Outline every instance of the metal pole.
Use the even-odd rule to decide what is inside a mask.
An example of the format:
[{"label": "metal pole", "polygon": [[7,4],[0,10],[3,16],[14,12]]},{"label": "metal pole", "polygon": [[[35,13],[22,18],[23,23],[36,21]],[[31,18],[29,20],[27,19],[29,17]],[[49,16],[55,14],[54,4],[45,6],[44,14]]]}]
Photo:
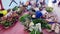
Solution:
[{"label": "metal pole", "polygon": [[0,0],[0,4],[1,8],[0,6],[1,9],[0,10],[4,10],[2,3],[2,0]]}]

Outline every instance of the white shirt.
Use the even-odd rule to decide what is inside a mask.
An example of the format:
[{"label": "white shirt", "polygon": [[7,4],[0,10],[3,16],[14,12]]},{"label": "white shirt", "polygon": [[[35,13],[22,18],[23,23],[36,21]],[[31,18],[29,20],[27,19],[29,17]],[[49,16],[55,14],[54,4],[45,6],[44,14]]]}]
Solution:
[{"label": "white shirt", "polygon": [[33,9],[36,11],[39,11],[39,8],[37,7]]},{"label": "white shirt", "polygon": [[46,10],[42,10],[41,12],[43,15],[47,13],[47,11]]}]

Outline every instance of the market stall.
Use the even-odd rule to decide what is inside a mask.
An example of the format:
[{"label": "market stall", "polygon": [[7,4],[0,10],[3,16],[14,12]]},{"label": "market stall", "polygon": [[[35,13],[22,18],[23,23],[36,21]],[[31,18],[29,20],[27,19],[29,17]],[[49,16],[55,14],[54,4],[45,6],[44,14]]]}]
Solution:
[{"label": "market stall", "polygon": [[[9,34],[10,33],[10,34],[25,34],[26,33],[26,34],[45,34],[46,33],[46,34],[55,34],[55,33],[59,33],[59,30],[60,28],[59,28],[60,27],[56,17],[55,15],[53,15],[53,10],[54,8],[50,6],[49,6],[45,3],[45,0],[42,1],[42,2],[38,3],[38,1],[36,2],[34,0],[33,1],[31,0],[31,1],[26,1],[26,3],[22,3],[21,1],[19,6],[16,6],[14,8],[6,10],[4,9],[3,11],[1,7],[0,14],[1,17],[0,17],[1,32],[0,32],[1,34]],[[31,2],[34,2],[34,3],[31,3]],[[18,4],[14,1],[15,3]],[[11,5],[11,4],[10,5]],[[36,6],[37,5],[37,6]],[[4,31],[4,32],[3,31]],[[3,32],[3,33],[2,33]]]}]

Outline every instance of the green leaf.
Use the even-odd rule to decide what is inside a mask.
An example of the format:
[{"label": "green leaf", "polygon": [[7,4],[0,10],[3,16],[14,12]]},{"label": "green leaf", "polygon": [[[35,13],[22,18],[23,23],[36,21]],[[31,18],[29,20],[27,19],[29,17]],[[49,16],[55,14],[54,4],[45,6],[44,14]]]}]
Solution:
[{"label": "green leaf", "polygon": [[26,18],[31,19],[31,16],[28,14],[26,14],[22,16],[18,19],[22,22],[25,22],[26,20]]},{"label": "green leaf", "polygon": [[47,23],[46,27],[47,29],[51,29],[51,25],[50,27]]},{"label": "green leaf", "polygon": [[5,21],[4,25],[3,23],[4,27],[12,26],[11,25],[13,24],[11,22],[7,21]]},{"label": "green leaf", "polygon": [[53,8],[51,7],[47,7],[46,10],[48,12],[52,12]]},{"label": "green leaf", "polygon": [[37,31],[34,30],[29,33],[31,34],[41,34],[39,33],[41,32]]},{"label": "green leaf", "polygon": [[29,33],[31,34],[35,34],[35,30],[34,30]]},{"label": "green leaf", "polygon": [[13,11],[18,10],[18,7],[16,6],[11,10],[15,10]]}]

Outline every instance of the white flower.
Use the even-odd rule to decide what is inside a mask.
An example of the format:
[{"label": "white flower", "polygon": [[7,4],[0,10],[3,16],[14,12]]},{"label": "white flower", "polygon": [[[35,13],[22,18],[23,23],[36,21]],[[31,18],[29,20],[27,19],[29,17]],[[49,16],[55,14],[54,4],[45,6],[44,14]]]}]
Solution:
[{"label": "white flower", "polygon": [[35,11],[39,11],[39,8],[36,7],[35,9],[34,7]]}]

